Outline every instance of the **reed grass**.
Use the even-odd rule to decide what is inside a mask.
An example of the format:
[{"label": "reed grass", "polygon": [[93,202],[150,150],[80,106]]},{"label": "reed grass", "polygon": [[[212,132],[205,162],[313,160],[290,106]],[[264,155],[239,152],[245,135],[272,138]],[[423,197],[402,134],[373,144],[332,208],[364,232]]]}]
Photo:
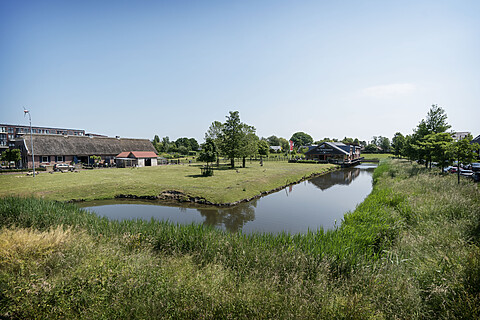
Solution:
[{"label": "reed grass", "polygon": [[407,162],[387,160],[380,165],[374,176],[374,190],[356,210],[346,214],[342,223],[337,229],[312,231],[302,234],[254,234],[230,233],[194,224],[184,226],[155,221],[110,221],[69,204],[33,198],[3,198],[0,202],[0,254],[0,318],[84,318],[149,318],[176,319],[181,318],[334,319],[477,319],[480,312],[480,255],[478,231],[480,227],[478,186],[466,180],[458,186],[454,177],[437,175]]}]

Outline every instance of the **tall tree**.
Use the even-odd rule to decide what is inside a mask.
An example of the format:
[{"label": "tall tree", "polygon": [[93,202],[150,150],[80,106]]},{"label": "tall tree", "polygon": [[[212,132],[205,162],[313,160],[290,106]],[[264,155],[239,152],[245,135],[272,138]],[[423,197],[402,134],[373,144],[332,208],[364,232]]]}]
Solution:
[{"label": "tall tree", "polygon": [[447,116],[444,110],[436,105],[432,105],[427,115],[426,121],[425,122],[427,131],[430,133],[440,133],[445,132],[451,127],[447,122]]},{"label": "tall tree", "polygon": [[444,167],[449,164],[450,159],[449,150],[449,146],[452,142],[452,138],[450,134],[445,132],[440,133],[431,133],[425,136],[419,143],[420,145],[426,153],[426,159],[431,168],[432,161],[437,162],[442,169],[442,173]]},{"label": "tall tree", "polygon": [[217,156],[217,152],[215,143],[212,138],[207,137],[205,143],[202,144],[202,149],[198,158],[199,161],[202,161],[207,163],[207,168],[209,167],[209,163],[213,162],[216,160]]},{"label": "tall tree", "polygon": [[[230,159],[232,168],[234,168],[235,164],[234,162],[235,158],[243,158],[251,154],[252,150],[256,151],[255,138],[251,135],[255,135],[255,128],[247,125],[241,122],[238,111],[230,111],[230,113],[222,127],[222,131],[220,135],[220,139],[221,141],[220,146],[222,153]],[[258,140],[258,137],[254,137]]]},{"label": "tall tree", "polygon": [[245,168],[246,164],[246,157],[253,156],[257,153],[258,149],[258,144],[259,140],[258,136],[256,136],[254,127],[242,123],[241,127],[242,133],[242,139],[240,151],[242,159],[242,167]]},{"label": "tall tree", "polygon": [[289,149],[289,143],[287,139],[281,137],[280,136],[279,141],[280,144],[279,144],[284,152],[287,152]]},{"label": "tall tree", "polygon": [[162,151],[165,152],[169,152],[170,146],[171,148],[171,143],[169,137],[167,136],[162,138]]},{"label": "tall tree", "polygon": [[196,139],[194,138],[189,138],[189,140],[190,146],[192,151],[197,151],[199,149],[199,145]]},{"label": "tall tree", "polygon": [[267,141],[261,140],[258,143],[258,154],[260,155],[261,161],[263,156],[268,156],[269,152],[269,147],[270,147]]},{"label": "tall tree", "polygon": [[[462,139],[451,144],[450,149],[454,156],[454,159],[457,160],[458,168],[459,169],[460,164],[467,164],[472,163],[474,159],[476,159],[478,151],[480,150],[480,145],[477,143],[471,143],[473,137],[469,134],[468,136]],[[457,169],[458,182],[459,184],[460,179],[459,175],[461,171]]]},{"label": "tall tree", "polygon": [[266,139],[270,147],[271,146],[279,146],[281,145],[280,140],[280,138],[279,138],[274,135],[273,135],[271,136],[270,136]]},{"label": "tall tree", "polygon": [[209,137],[213,141],[215,145],[216,155],[217,167],[219,166],[220,152],[222,148],[221,147],[222,139],[223,125],[222,123],[218,121],[214,121],[207,130],[205,134],[205,139],[206,141]]},{"label": "tall tree", "polygon": [[402,151],[405,146],[405,138],[402,133],[398,132],[397,131],[392,139],[392,143],[391,146],[393,150],[395,156],[399,157],[402,153]]},{"label": "tall tree", "polygon": [[414,132],[412,139],[413,146],[416,151],[416,156],[417,160],[424,161],[426,167],[431,166],[431,162],[434,157],[434,152],[428,140],[432,138],[431,134],[445,133],[451,126],[447,122],[447,116],[442,108],[436,105],[432,105],[425,120],[422,119]]},{"label": "tall tree", "polygon": [[20,149],[6,149],[1,155],[0,160],[8,162],[8,166],[10,167],[10,162],[14,162],[16,167],[18,162],[19,162],[21,158],[21,154]]},{"label": "tall tree", "polygon": [[297,147],[297,148],[301,146],[311,145],[313,143],[313,139],[309,134],[302,132],[295,132],[290,139],[292,141],[293,141],[295,147]]}]

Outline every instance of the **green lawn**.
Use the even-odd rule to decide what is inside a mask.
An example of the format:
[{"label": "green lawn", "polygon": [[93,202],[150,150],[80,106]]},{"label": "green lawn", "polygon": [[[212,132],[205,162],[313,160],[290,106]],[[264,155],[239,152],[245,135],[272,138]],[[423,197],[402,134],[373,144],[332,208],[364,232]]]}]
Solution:
[{"label": "green lawn", "polygon": [[381,153],[377,154],[370,154],[362,153],[361,156],[365,158],[367,160],[376,159],[381,160],[386,159],[390,157],[393,157],[393,154],[386,153],[384,154]]},{"label": "green lawn", "polygon": [[61,201],[78,200],[108,199],[120,194],[129,194],[139,196],[155,196],[165,191],[175,190],[191,197],[200,197],[214,203],[228,203],[246,199],[314,174],[332,170],[335,166],[326,164],[294,164],[283,162],[264,162],[264,166],[260,166],[257,162],[248,163],[246,168],[215,170],[214,176],[210,177],[200,176],[200,165],[174,165],[150,167],[117,169],[118,168],[86,170],[72,173],[40,173],[35,178],[21,174],[0,175],[0,196],[32,196]]}]

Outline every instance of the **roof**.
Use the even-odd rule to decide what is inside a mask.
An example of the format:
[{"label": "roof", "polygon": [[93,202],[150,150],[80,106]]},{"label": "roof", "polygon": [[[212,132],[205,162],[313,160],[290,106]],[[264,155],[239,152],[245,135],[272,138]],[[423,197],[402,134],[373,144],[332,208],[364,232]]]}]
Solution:
[{"label": "roof", "polygon": [[[79,156],[102,155],[109,155],[114,156],[126,151],[137,150],[152,152],[154,153],[155,149],[152,143],[147,139],[116,138],[104,137],[67,136],[57,135],[42,135],[32,134],[35,155],[74,155]],[[31,154],[30,145],[30,136],[23,136],[24,144],[27,149],[29,155]]]},{"label": "roof", "polygon": [[479,143],[480,145],[480,135],[479,135],[470,142],[472,143]]},{"label": "roof", "polygon": [[[117,155],[116,158],[157,158],[157,154],[155,152],[149,151],[131,151],[127,152],[123,152]],[[132,155],[133,157],[129,156]]]},{"label": "roof", "polygon": [[311,149],[304,154],[316,154],[320,153],[325,154],[332,153],[349,154],[350,146],[337,142],[323,142],[323,143],[316,147]]}]

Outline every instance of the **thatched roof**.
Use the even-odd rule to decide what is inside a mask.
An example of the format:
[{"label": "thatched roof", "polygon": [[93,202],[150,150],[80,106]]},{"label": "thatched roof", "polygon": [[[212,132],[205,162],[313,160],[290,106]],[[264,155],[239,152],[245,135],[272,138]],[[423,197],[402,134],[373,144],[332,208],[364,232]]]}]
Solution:
[{"label": "thatched roof", "polygon": [[[129,151],[156,151],[152,143],[147,139],[116,138],[104,137],[67,136],[57,135],[33,135],[34,155],[74,155],[79,156],[102,155],[108,155],[115,156],[122,152]],[[30,136],[24,136],[25,143],[24,144],[28,151],[28,154],[31,155],[30,144]]]}]

